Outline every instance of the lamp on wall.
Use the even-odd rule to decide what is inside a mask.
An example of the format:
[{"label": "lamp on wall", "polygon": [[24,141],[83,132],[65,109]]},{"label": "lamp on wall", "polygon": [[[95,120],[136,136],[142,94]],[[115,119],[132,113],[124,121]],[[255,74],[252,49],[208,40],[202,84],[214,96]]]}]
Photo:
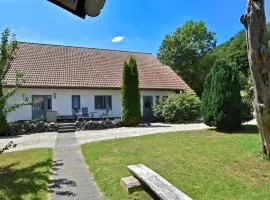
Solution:
[{"label": "lamp on wall", "polygon": [[56,99],[56,93],[53,94],[54,99]]}]

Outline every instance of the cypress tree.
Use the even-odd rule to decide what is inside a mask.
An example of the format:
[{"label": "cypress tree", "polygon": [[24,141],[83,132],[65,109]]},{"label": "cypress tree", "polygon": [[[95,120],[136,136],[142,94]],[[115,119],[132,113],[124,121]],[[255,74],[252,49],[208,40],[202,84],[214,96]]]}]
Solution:
[{"label": "cypress tree", "polygon": [[140,100],[139,83],[139,77],[136,60],[132,57],[131,57],[129,61],[129,65],[131,69],[131,88],[132,93],[131,91],[132,98],[131,96],[132,106],[131,105],[132,112],[132,120],[134,125],[138,125],[141,121],[141,107]]},{"label": "cypress tree", "polygon": [[122,122],[125,126],[127,124],[129,116],[130,116],[129,104],[130,102],[129,96],[130,89],[129,91],[129,86],[131,78],[130,68],[127,62],[125,61],[123,66],[122,83],[121,91],[122,99]]},{"label": "cypress tree", "polygon": [[135,59],[131,57],[128,64],[125,60],[125,62],[123,66],[122,85],[121,91],[122,99],[122,121],[123,125],[128,126],[136,126],[140,123],[141,119],[140,100],[139,86],[139,82],[137,66],[136,61]]},{"label": "cypress tree", "polygon": [[204,87],[204,92],[202,96],[202,112],[204,119],[204,123],[209,126],[213,126],[221,130],[230,130],[235,129],[240,127],[241,123],[241,115],[240,111],[241,105],[240,86],[238,77],[237,73],[233,64],[226,60],[222,59],[216,61],[215,65],[207,76]]}]

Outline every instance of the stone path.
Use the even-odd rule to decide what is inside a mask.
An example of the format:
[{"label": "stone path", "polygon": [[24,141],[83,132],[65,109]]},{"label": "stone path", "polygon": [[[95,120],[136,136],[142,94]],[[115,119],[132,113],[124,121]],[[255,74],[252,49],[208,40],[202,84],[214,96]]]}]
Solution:
[{"label": "stone path", "polygon": [[92,178],[88,170],[80,151],[80,147],[77,141],[74,133],[58,133],[55,145],[55,152],[53,166],[53,176],[50,183],[49,188],[51,195],[51,199],[54,200],[102,200],[101,196],[92,180]]}]

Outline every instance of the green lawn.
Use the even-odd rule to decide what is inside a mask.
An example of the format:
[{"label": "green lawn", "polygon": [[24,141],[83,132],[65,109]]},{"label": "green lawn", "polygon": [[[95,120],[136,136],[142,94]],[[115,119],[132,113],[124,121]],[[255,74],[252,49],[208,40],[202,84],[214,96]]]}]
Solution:
[{"label": "green lawn", "polygon": [[1,154],[0,157],[0,200],[32,200],[47,199],[47,186],[49,179],[52,162],[52,149],[36,149],[34,150],[20,151],[16,152]]},{"label": "green lawn", "polygon": [[95,180],[107,199],[121,200],[128,199],[149,199],[145,192],[140,192],[133,195],[128,195],[122,192],[119,184],[120,178],[130,175],[127,169],[127,165],[142,163],[150,167],[185,192],[194,199],[223,199],[252,200],[257,199],[264,200],[269,200],[270,194],[270,162],[262,159],[259,153],[259,138],[256,127],[252,126],[246,126],[244,130],[238,133],[230,134],[219,133],[212,130],[206,130],[153,135],[123,139],[118,139],[107,141],[87,144],[82,146],[83,153]]}]

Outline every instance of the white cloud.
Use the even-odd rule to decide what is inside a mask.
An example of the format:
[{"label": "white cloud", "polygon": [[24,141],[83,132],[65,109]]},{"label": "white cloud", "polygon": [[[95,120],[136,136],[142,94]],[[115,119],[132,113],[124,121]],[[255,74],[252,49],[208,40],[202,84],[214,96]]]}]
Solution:
[{"label": "white cloud", "polygon": [[117,36],[112,39],[112,43],[117,43],[121,42],[126,38],[123,36]]}]

